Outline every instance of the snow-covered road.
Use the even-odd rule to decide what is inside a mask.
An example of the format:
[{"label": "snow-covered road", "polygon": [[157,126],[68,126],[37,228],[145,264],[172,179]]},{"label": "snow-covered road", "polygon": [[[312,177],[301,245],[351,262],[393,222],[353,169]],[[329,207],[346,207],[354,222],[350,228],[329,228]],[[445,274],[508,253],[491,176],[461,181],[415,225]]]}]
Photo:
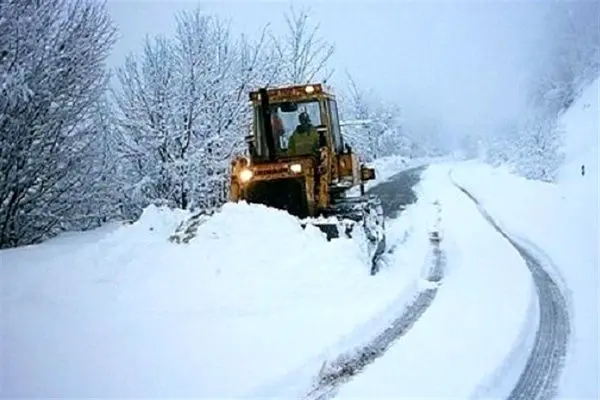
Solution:
[{"label": "snow-covered road", "polygon": [[[286,374],[283,378],[273,381],[251,393],[251,397],[264,398],[297,398],[304,396],[311,398],[324,398],[333,395],[337,387],[351,379],[367,365],[383,354],[389,345],[408,331],[433,300],[437,291],[437,283],[443,274],[443,254],[437,246],[428,243],[428,233],[439,230],[439,205],[425,199],[418,201],[414,190],[425,167],[423,165],[385,174],[381,181],[369,190],[369,194],[375,194],[381,197],[385,216],[388,220],[388,245],[386,253],[380,263],[383,269],[375,279],[382,279],[388,284],[396,288],[397,294],[393,301],[366,320],[357,320],[357,327],[337,342],[325,353],[309,360],[300,367]],[[395,281],[393,276],[399,269],[414,272],[409,280]]]},{"label": "snow-covered road", "polygon": [[[536,328],[530,323],[535,317],[535,289],[524,261],[519,254],[478,212],[475,206],[451,182],[448,175],[450,165],[435,165],[426,170],[417,189],[419,201],[439,201],[441,212],[442,251],[446,252],[447,268],[435,300],[408,332],[388,350],[384,356],[365,368],[364,372],[339,389],[339,397],[374,397],[405,398],[409,397],[467,398],[492,377],[498,377],[498,367],[520,346],[531,341]],[[513,383],[503,381],[504,390],[510,392]]]},{"label": "snow-covered road", "polygon": [[[326,399],[332,397],[340,386],[347,382],[362,371],[365,367],[383,355],[393,343],[407,333],[433,302],[444,274],[445,262],[444,252],[440,249],[439,230],[439,220],[438,218],[429,233],[431,246],[430,253],[424,264],[424,272],[422,278],[419,282],[415,281],[412,289],[413,295],[412,300],[402,304],[402,311],[370,341],[361,347],[354,350],[348,354],[342,354],[334,360],[324,363],[317,377],[315,385],[305,397],[309,399]],[[435,204],[438,216],[440,211],[439,204]]]},{"label": "snow-covered road", "polygon": [[[402,337],[399,342],[384,341],[382,346],[365,347],[357,352],[355,357],[342,358],[333,372],[321,371],[321,386],[309,393],[309,398],[369,396],[400,397],[423,396],[468,398],[497,397],[513,399],[528,399],[549,398],[556,394],[556,387],[567,352],[570,321],[567,302],[559,286],[547,271],[549,258],[505,233],[472,195],[450,177],[451,165],[437,165],[428,169],[418,190],[421,201],[436,194],[441,213],[440,224],[449,258],[449,282],[445,282],[442,292],[447,297],[427,310],[439,288],[424,290],[414,304],[407,305],[395,322],[380,333],[383,339],[389,338],[389,333],[399,330]],[[452,372],[452,380],[443,380],[443,369],[461,364],[461,370]],[[453,265],[462,272],[471,271],[471,276],[464,275],[452,285]],[[452,333],[440,333],[432,328],[436,325],[452,328]],[[477,263],[475,257],[483,250],[487,254]],[[468,220],[470,235],[465,235],[464,224]],[[363,374],[350,381],[350,377],[365,370]],[[485,296],[479,297],[481,288],[485,288]],[[408,314],[410,325],[402,323]],[[471,348],[465,348],[463,342],[470,338],[468,344]],[[463,256],[458,265],[456,257],[459,253]],[[427,386],[427,380],[433,380],[436,384]],[[462,216],[462,223],[451,220]],[[426,342],[427,335],[432,335],[430,342]]]},{"label": "snow-covered road", "polygon": [[524,368],[507,399],[527,399],[550,398],[556,395],[557,384],[567,353],[570,330],[570,319],[567,301],[559,286],[545,268],[543,259],[550,260],[539,248],[534,250],[532,245],[528,245],[508,235],[482,206],[477,198],[465,188],[454,182],[454,184],[474,202],[483,216],[496,230],[500,234],[508,240],[519,253],[526,263],[531,272],[535,284],[538,298],[539,320],[534,343]]}]

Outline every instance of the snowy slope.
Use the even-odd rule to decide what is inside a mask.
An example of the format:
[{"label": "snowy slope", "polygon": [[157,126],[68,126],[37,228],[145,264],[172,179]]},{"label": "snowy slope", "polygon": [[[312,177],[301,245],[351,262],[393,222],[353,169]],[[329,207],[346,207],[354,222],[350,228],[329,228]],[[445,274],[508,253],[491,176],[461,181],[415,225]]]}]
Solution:
[{"label": "snowy slope", "polygon": [[[559,174],[559,182],[564,185],[577,186],[593,191],[597,187],[598,175],[598,142],[600,138],[600,79],[598,79],[585,90],[580,97],[561,118],[561,125],[567,131],[564,149],[565,155],[565,162]],[[580,178],[581,165],[585,166],[587,179]]]},{"label": "snowy slope", "polygon": [[409,207],[398,220],[388,222],[390,245],[402,244],[404,250],[387,256],[386,266],[376,277],[370,277],[364,253],[349,240],[327,241],[317,228],[301,229],[296,219],[283,212],[256,205],[229,204],[199,227],[196,238],[187,244],[176,244],[166,240],[189,214],[150,206],[136,223],[126,226],[113,226],[87,234],[71,235],[41,245],[1,251],[0,281],[10,283],[2,286],[3,324],[1,328],[3,364],[1,391],[2,396],[60,397],[237,396],[259,391],[268,395],[306,389],[303,384],[313,378],[322,362],[360,343],[386,324],[386,310],[401,307],[411,284],[418,279],[428,249],[426,225],[432,206],[423,202]]},{"label": "snowy slope", "polygon": [[[549,184],[516,177],[503,168],[493,168],[479,163],[465,163],[454,168],[454,174],[458,181],[472,191],[505,229],[546,253],[551,272],[569,297],[572,321],[569,353],[566,366],[560,383],[559,394],[560,398],[597,398],[600,394],[598,386],[599,367],[598,324],[598,308],[600,304],[598,294],[598,253],[600,246],[598,234],[598,141],[600,113],[598,107],[598,96],[600,81],[596,80],[562,117],[561,121],[567,131],[566,158],[557,184]],[[580,169],[583,163],[586,167],[586,174],[582,177]]]}]

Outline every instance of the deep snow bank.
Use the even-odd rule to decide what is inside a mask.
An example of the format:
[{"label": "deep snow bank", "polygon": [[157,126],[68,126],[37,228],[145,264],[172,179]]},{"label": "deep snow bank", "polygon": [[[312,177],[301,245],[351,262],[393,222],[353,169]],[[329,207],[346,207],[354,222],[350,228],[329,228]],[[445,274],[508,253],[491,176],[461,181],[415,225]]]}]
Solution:
[{"label": "deep snow bank", "polygon": [[[529,180],[512,175],[505,168],[495,168],[475,162],[464,163],[454,168],[454,175],[457,181],[473,192],[488,210],[508,232],[531,242],[545,252],[558,270],[549,270],[564,288],[571,301],[572,323],[571,347],[565,370],[562,377],[559,397],[574,398],[597,398],[599,394],[598,381],[599,370],[598,321],[599,298],[598,293],[598,250],[600,246],[598,234],[598,137],[600,117],[598,106],[598,94],[600,80],[596,80],[562,117],[561,122],[567,130],[566,150],[566,161],[561,170],[558,184],[551,184]],[[582,177],[580,168],[582,164],[586,166],[586,173]]]},{"label": "deep snow bank", "polygon": [[341,340],[349,340],[355,330],[397,299],[399,291],[418,275],[426,248],[426,237],[404,220],[390,225],[391,241],[401,240],[414,249],[388,261],[391,265],[375,277],[370,277],[364,254],[351,240],[343,239],[328,242],[317,228],[302,229],[296,219],[281,211],[243,203],[225,205],[222,210],[199,226],[196,237],[187,244],[176,244],[166,240],[189,214],[150,206],[136,223],[100,233],[84,243],[80,240],[69,246],[66,238],[59,247],[50,243],[1,252],[0,282],[11,282],[2,286],[3,323],[1,327],[3,372],[0,387],[2,396],[58,397],[241,396],[280,378],[287,372],[303,366],[310,357],[327,358]]},{"label": "deep snow bank", "polygon": [[[152,280],[152,286],[139,286],[142,292],[160,298],[160,292],[174,286],[183,287],[193,283],[197,289],[190,288],[184,292],[193,293],[193,299],[187,299],[185,303],[194,303],[197,311],[223,313],[231,309],[238,313],[261,313],[290,308],[302,303],[296,298],[301,295],[309,297],[335,294],[341,301],[351,294],[346,292],[347,286],[369,275],[369,269],[365,255],[350,238],[328,242],[321,231],[312,226],[302,229],[297,219],[284,212],[259,205],[237,204],[227,203],[221,210],[199,226],[196,236],[188,245],[173,245],[164,243],[164,256],[155,268],[160,276]],[[189,274],[176,274],[172,271],[194,271],[195,282],[189,282]],[[172,269],[161,268],[166,263],[172,264]],[[300,287],[303,293],[297,293]]]}]

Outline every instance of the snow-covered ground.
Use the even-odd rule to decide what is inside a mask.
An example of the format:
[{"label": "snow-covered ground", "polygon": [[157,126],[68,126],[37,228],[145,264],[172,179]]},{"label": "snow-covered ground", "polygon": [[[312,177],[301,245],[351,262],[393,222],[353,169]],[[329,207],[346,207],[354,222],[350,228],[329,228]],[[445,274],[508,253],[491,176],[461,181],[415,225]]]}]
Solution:
[{"label": "snow-covered ground", "polygon": [[166,240],[189,214],[150,206],[133,225],[112,224],[92,232],[64,235],[40,245],[0,251],[0,277],[2,324],[0,328],[0,394],[5,397],[215,397],[299,398],[307,391],[323,363],[368,341],[397,317],[418,291],[429,246],[426,236],[437,217],[434,201],[439,202],[446,271],[434,301],[414,326],[383,355],[338,391],[341,397],[411,397],[464,398],[483,394],[504,397],[519,376],[532,344],[538,321],[536,294],[529,270],[514,248],[481,216],[473,202],[452,184],[450,177],[472,192],[506,232],[542,250],[550,258],[543,263],[568,297],[572,329],[567,365],[560,381],[560,398],[598,398],[598,355],[598,82],[561,118],[568,132],[567,158],[557,185],[530,181],[512,175],[506,170],[471,161],[385,159],[377,161],[378,183],[409,167],[436,161],[425,171],[416,189],[419,199],[388,225],[388,246],[397,250],[386,255],[384,269],[372,278],[364,252],[350,240],[326,241],[318,229],[301,229],[296,219],[283,212],[256,205],[229,204],[199,227],[196,237],[189,244],[176,244]]},{"label": "snow-covered ground", "polygon": [[444,164],[431,167],[424,173],[418,187],[419,199],[437,198],[441,205],[442,249],[446,252],[447,264],[445,276],[434,302],[410,331],[379,360],[340,390],[340,398],[362,397],[409,398],[468,398],[479,384],[489,378],[515,347],[528,340],[531,332],[531,322],[535,321],[534,290],[525,264],[518,254],[479,214],[476,208],[451,182],[448,176],[451,166]]},{"label": "snow-covered ground", "polygon": [[391,310],[401,307],[410,297],[410,286],[418,279],[428,250],[427,231],[434,207],[423,202],[408,208],[400,219],[388,223],[388,240],[391,246],[401,242],[405,250],[386,256],[386,265],[376,277],[371,277],[365,254],[349,240],[327,241],[317,228],[302,229],[296,219],[283,212],[257,205],[229,204],[199,227],[196,238],[188,244],[176,244],[166,240],[189,214],[150,206],[133,225],[113,225],[91,232],[65,235],[40,245],[1,251],[0,280],[2,284],[2,359],[1,392],[3,396],[60,397],[141,396],[239,396],[249,393],[281,393],[307,389],[301,385],[314,377],[322,363],[368,339],[386,324]]}]

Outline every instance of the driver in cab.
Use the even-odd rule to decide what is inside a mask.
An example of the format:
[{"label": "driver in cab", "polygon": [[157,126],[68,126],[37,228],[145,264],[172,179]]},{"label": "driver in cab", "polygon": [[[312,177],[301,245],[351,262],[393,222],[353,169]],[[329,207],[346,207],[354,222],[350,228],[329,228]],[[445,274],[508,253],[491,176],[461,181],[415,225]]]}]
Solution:
[{"label": "driver in cab", "polygon": [[308,112],[304,111],[299,116],[299,124],[294,131],[289,140],[287,153],[291,156],[317,154],[319,150],[319,135],[316,129],[312,124],[309,117]]}]

